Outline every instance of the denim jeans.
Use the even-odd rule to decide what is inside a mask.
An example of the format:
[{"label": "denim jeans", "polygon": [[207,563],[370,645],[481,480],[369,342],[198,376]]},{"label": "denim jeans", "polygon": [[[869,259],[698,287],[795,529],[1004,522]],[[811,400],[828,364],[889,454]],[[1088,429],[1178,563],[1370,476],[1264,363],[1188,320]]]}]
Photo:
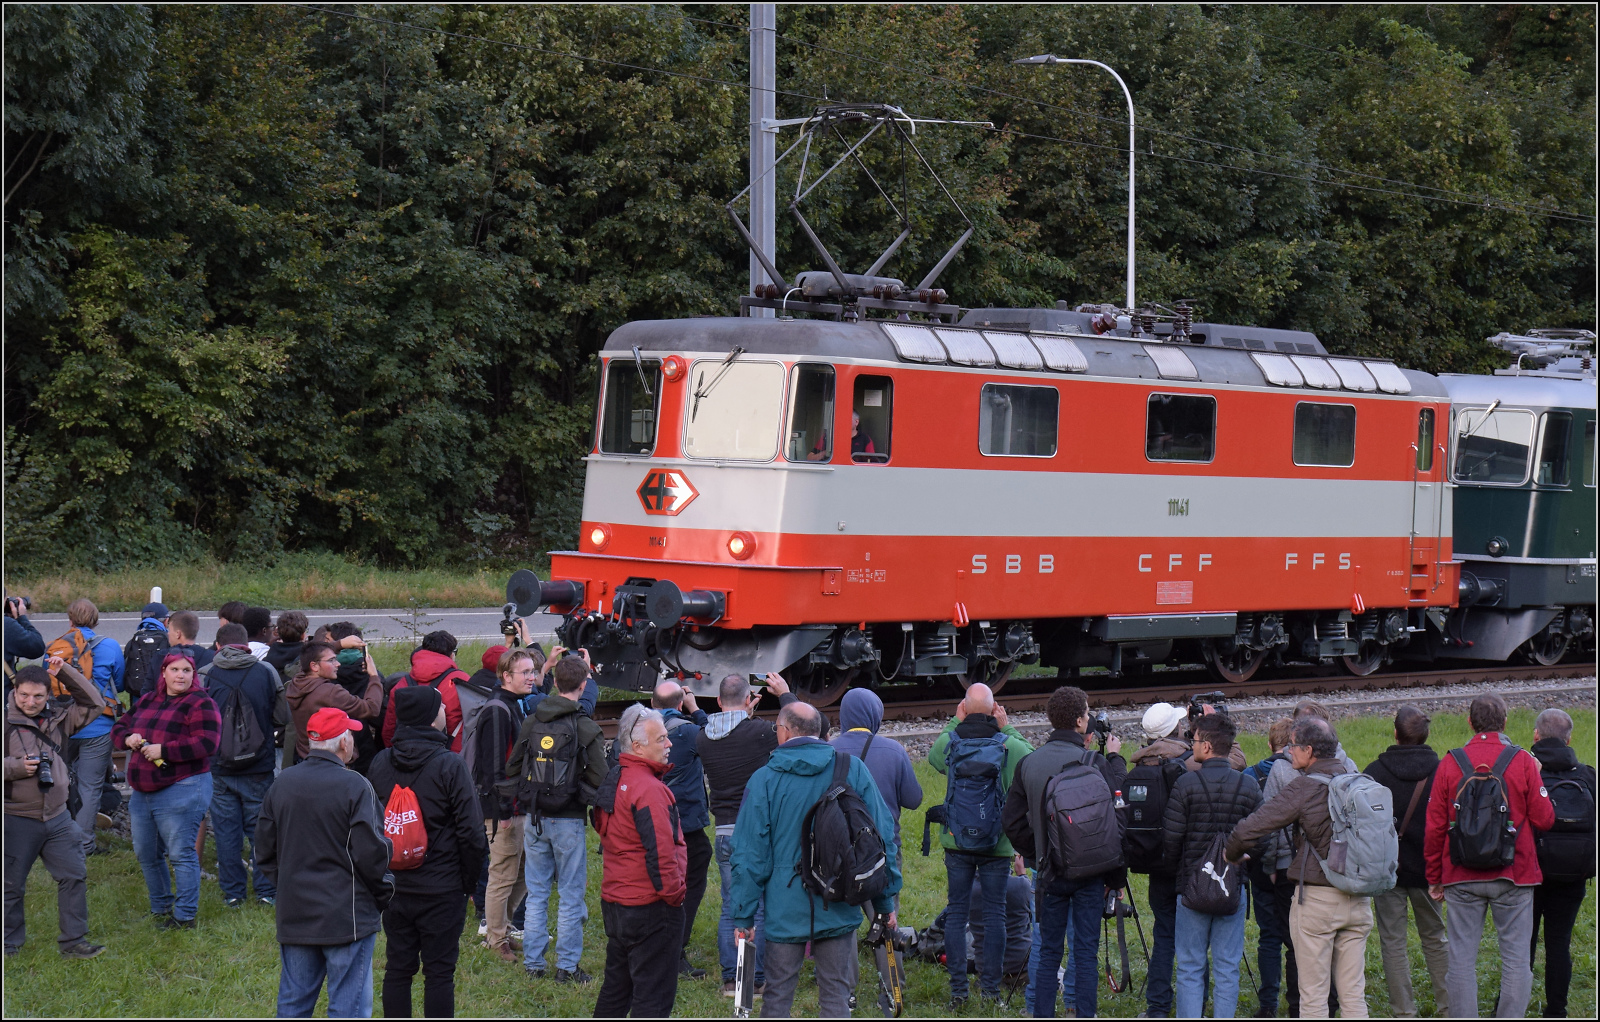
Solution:
[{"label": "denim jeans", "polygon": [[[731,904],[729,893],[731,885],[731,826],[727,834],[721,833],[723,828],[719,826],[715,842],[715,858],[719,869],[722,906],[718,929],[718,947],[723,983],[734,982],[737,962],[734,929],[729,913]],[[759,986],[765,983],[765,954],[764,903],[758,903],[754,919],[755,963],[755,983]]]},{"label": "denim jeans", "polygon": [[[195,844],[200,824],[211,802],[213,778],[210,772],[185,778],[153,794],[134,790],[129,804],[134,850],[145,877],[152,914],[159,915],[171,914],[178,920],[194,919],[198,909],[200,878],[200,866]],[[176,880],[176,889],[168,872],[169,863]]]},{"label": "denim jeans", "polygon": [[[1030,952],[1027,983],[1024,996],[1025,1015],[1032,1016],[1034,1012],[1037,985],[1036,973],[1042,947],[1042,930],[1036,922],[1033,926],[1033,940]],[[1072,955],[1069,948],[1065,959],[1061,966],[1062,976],[1057,985],[1056,995],[1066,1004],[1075,1004],[1075,973]],[[1072,913],[1069,905],[1067,916],[1067,931],[1072,932]]]},{"label": "denim jeans", "polygon": [[96,849],[96,817],[100,809],[101,796],[113,751],[111,737],[108,733],[96,737],[71,739],[71,746],[76,759],[75,768],[78,790],[82,803],[75,817],[78,826],[83,835],[83,845],[86,856]]},{"label": "denim jeans", "polygon": [[1213,1018],[1235,1018],[1240,987],[1240,971],[1244,948],[1244,936],[1247,901],[1242,896],[1235,912],[1227,916],[1213,916],[1189,909],[1180,895],[1176,911],[1176,981],[1175,986],[1176,1018],[1202,1018],[1206,990],[1207,950],[1211,952],[1211,979],[1213,987]]},{"label": "denim jeans", "polygon": [[974,854],[946,850],[945,855],[948,883],[948,905],[945,928],[945,945],[950,986],[954,998],[968,997],[966,932],[974,877],[981,886],[984,934],[987,938],[980,949],[979,973],[981,993],[998,997],[1000,993],[1006,942],[993,936],[1005,934],[1006,885],[1010,864],[1009,857]]},{"label": "denim jeans", "polygon": [[537,824],[530,816],[524,829],[525,873],[529,910],[525,919],[524,942],[524,962],[527,969],[540,970],[546,969],[545,952],[550,942],[547,930],[549,905],[553,887],[560,897],[554,955],[556,968],[572,971],[578,967],[583,947],[583,928],[588,916],[585,898],[587,882],[586,851],[586,822],[582,819],[544,817]]},{"label": "denim jeans", "polygon": [[[248,873],[253,873],[254,893],[259,898],[275,898],[275,885],[255,865],[254,833],[261,804],[274,779],[272,774],[226,775],[214,772],[210,810],[216,850],[218,879],[226,900],[242,900],[247,894]],[[244,840],[251,843],[250,868],[247,874],[243,859]]]},{"label": "denim jeans", "polygon": [[373,933],[356,942],[342,945],[302,945],[280,944],[281,967],[277,1017],[311,1017],[325,977],[329,996],[327,1014],[329,1018],[371,1018],[373,1003],[373,954],[377,934]]},{"label": "denim jeans", "polygon": [[1078,1019],[1092,1017],[1096,1014],[1098,985],[1096,954],[1106,886],[1100,876],[1078,881],[1050,881],[1041,886],[1038,898],[1041,935],[1041,948],[1035,972],[1035,992],[1034,1017],[1055,1017],[1054,998],[1038,998],[1038,993],[1056,979],[1056,962],[1063,960],[1069,917],[1072,925],[1071,943],[1076,971],[1073,991]]}]

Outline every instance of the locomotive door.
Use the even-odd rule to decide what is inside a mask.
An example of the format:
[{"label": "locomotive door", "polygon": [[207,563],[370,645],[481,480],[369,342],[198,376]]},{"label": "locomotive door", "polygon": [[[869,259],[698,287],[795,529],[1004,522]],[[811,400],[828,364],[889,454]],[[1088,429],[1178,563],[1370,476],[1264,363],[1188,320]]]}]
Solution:
[{"label": "locomotive door", "polygon": [[1438,561],[1445,503],[1443,472],[1443,459],[1436,458],[1436,414],[1433,408],[1424,408],[1419,411],[1413,475],[1413,505],[1407,570],[1409,597],[1412,601],[1425,601],[1438,584]]}]

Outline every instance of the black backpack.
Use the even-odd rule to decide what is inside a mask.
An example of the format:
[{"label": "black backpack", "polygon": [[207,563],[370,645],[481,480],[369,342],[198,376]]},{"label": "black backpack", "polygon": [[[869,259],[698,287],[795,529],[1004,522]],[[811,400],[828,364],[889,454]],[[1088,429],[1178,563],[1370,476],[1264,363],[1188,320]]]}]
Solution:
[{"label": "black backpack", "polygon": [[124,688],[131,693],[135,700],[142,695],[157,673],[160,663],[170,646],[167,634],[159,629],[141,629],[129,640],[124,650],[125,665],[124,678]]},{"label": "black backpack", "polygon": [[216,762],[219,766],[235,769],[247,766],[259,758],[268,747],[269,737],[262,729],[254,706],[242,693],[242,677],[239,684],[233,686],[221,709],[221,732]]},{"label": "black backpack", "polygon": [[1066,766],[1046,782],[1043,801],[1043,823],[1045,830],[1046,861],[1040,864],[1040,870],[1052,879],[1081,880],[1100,875],[1124,865],[1123,846],[1124,820],[1115,806],[1111,790],[1087,750],[1079,750],[1080,760]]},{"label": "black backpack", "polygon": [[847,782],[849,768],[854,756],[835,749],[831,783],[803,819],[801,841],[801,858],[797,867],[804,890],[826,902],[862,905],[884,894],[890,881],[885,844],[863,799]]},{"label": "black backpack", "polygon": [[513,795],[520,804],[529,807],[530,815],[537,819],[544,814],[572,810],[580,805],[581,749],[578,736],[578,714],[570,712],[547,722],[530,715],[524,723],[525,741],[520,776],[510,780],[514,787]]},{"label": "black backpack", "polygon": [[1239,909],[1243,876],[1243,866],[1226,862],[1224,851],[1228,834],[1224,831],[1214,836],[1196,867],[1187,877],[1181,893],[1185,907],[1200,913],[1215,916],[1231,916]]},{"label": "black backpack", "polygon": [[1504,773],[1520,749],[1515,746],[1507,746],[1488,770],[1475,769],[1462,748],[1450,751],[1463,774],[1454,797],[1455,819],[1449,830],[1449,851],[1452,862],[1461,867],[1479,870],[1499,870],[1513,863],[1517,831],[1511,820],[1508,795],[1505,789]]},{"label": "black backpack", "polygon": [[1584,780],[1581,771],[1575,770],[1541,772],[1541,780],[1555,809],[1555,822],[1549,831],[1536,832],[1536,848],[1544,880],[1564,883],[1580,882],[1596,875],[1596,794]]},{"label": "black backpack", "polygon": [[1160,870],[1162,866],[1162,846],[1165,811],[1172,788],[1185,770],[1183,757],[1171,757],[1154,763],[1138,763],[1128,774],[1124,782],[1126,807],[1122,811],[1126,828],[1123,840],[1123,850],[1127,868],[1132,872],[1147,874]]}]

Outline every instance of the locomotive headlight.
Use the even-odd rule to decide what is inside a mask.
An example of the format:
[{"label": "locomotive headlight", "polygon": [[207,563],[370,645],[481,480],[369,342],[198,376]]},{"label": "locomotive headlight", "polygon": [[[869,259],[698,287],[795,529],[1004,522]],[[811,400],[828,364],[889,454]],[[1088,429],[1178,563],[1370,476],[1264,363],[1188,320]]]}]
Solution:
[{"label": "locomotive headlight", "polygon": [[607,526],[600,523],[591,528],[588,537],[592,548],[596,551],[603,551],[609,543],[611,536],[611,529]]},{"label": "locomotive headlight", "polygon": [[663,360],[662,373],[667,381],[676,381],[683,375],[686,368],[686,363],[680,356],[672,355]]},{"label": "locomotive headlight", "polygon": [[756,539],[751,533],[741,531],[733,534],[727,541],[727,547],[730,554],[735,558],[741,560],[747,559],[754,553],[756,546]]}]

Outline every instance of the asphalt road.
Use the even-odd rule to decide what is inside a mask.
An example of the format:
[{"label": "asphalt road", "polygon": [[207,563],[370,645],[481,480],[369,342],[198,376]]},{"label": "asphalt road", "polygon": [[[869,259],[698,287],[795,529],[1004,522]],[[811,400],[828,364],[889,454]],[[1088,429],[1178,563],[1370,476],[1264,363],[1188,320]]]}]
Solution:
[{"label": "asphalt road", "polygon": [[[390,609],[306,610],[312,631],[326,622],[349,621],[355,623],[369,641],[413,642],[428,632],[441,629],[451,632],[461,643],[501,640],[500,608],[474,608],[434,609],[414,614],[409,610]],[[141,618],[138,613],[107,613],[101,615],[96,631],[121,643],[131,638]],[[66,614],[29,614],[30,620],[48,642],[64,633],[69,626]],[[560,619],[556,615],[540,614],[528,619],[534,637],[547,644],[553,640],[553,632]],[[215,613],[200,613],[200,640],[208,644],[213,638],[219,623]]]}]

